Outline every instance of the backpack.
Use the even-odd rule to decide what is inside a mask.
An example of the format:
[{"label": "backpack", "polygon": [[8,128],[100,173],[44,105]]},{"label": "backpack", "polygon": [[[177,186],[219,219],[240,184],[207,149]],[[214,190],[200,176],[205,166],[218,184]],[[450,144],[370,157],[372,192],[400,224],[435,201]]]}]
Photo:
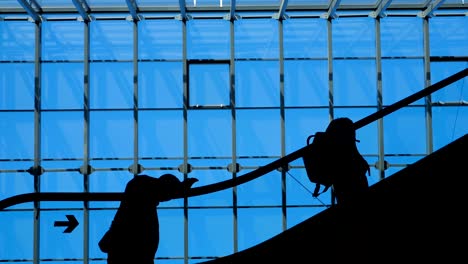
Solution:
[{"label": "backpack", "polygon": [[[317,197],[322,193],[326,192],[335,182],[335,176],[331,172],[331,168],[336,168],[336,166],[347,166],[346,173],[365,176],[366,172],[370,173],[369,165],[359,152],[356,145],[359,140],[356,140],[355,135],[354,123],[348,118],[339,118],[331,121],[325,132],[318,132],[307,137],[307,145],[312,145],[302,158],[304,163],[307,175],[310,181],[316,185],[313,193],[313,197]],[[350,160],[340,160],[339,155],[343,153],[350,153],[346,158]],[[324,186],[324,189],[320,192],[320,186]],[[336,164],[337,161],[342,164]],[[309,141],[313,138],[312,142]]]}]

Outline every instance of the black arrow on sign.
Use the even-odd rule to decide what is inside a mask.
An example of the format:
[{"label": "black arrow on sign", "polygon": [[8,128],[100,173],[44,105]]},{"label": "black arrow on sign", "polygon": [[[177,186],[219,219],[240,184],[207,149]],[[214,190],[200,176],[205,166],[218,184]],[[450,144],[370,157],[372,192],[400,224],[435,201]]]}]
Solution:
[{"label": "black arrow on sign", "polygon": [[64,226],[68,227],[62,232],[65,233],[71,233],[76,227],[79,224],[74,215],[66,215],[68,221],[55,221],[54,223],[54,227],[59,227]]}]

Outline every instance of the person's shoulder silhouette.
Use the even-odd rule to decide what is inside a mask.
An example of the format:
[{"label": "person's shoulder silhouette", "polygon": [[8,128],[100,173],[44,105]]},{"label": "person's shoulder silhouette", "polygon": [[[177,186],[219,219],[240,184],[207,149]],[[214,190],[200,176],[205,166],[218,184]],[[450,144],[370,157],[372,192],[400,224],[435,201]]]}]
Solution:
[{"label": "person's shoulder silhouette", "polygon": [[155,255],[159,244],[159,224],[157,212],[157,207],[160,202],[168,201],[174,198],[183,196],[191,187],[198,180],[194,178],[188,178],[182,181],[172,174],[165,174],[157,178],[146,175],[137,175],[126,184],[124,195],[110,228],[99,242],[99,246],[102,251],[108,254],[108,264],[130,263],[141,264],[153,264]]}]

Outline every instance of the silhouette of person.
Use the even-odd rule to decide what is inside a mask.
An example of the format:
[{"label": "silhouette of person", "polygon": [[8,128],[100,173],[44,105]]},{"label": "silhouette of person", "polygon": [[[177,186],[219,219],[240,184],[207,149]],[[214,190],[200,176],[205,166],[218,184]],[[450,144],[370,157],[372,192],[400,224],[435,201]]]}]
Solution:
[{"label": "silhouette of person", "polygon": [[130,264],[153,264],[159,243],[159,224],[157,211],[157,207],[160,202],[168,201],[175,197],[180,197],[191,188],[191,186],[199,180],[195,178],[188,178],[181,182],[177,177],[171,174],[165,174],[157,178],[146,175],[137,175],[127,183],[122,200],[109,229],[99,242],[99,248],[108,255],[107,264]]},{"label": "silhouette of person", "polygon": [[332,120],[325,132],[331,137],[330,144],[330,149],[333,161],[333,165],[329,169],[333,183],[333,188],[338,205],[340,204],[361,198],[368,190],[369,185],[366,176],[366,172],[370,173],[369,165],[359,152],[356,145],[356,135],[353,121],[348,118],[339,118]]}]

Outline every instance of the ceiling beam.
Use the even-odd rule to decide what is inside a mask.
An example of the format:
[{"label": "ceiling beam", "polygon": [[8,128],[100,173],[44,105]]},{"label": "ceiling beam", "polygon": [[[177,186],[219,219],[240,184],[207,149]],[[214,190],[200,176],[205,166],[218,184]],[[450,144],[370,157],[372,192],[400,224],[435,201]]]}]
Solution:
[{"label": "ceiling beam", "polygon": [[140,18],[137,13],[138,9],[138,7],[135,1],[136,0],[126,0],[127,5],[130,12],[131,16],[134,22],[135,21],[139,21],[140,19]]},{"label": "ceiling beam", "polygon": [[36,9],[40,11],[41,9],[40,7],[35,0],[17,0],[19,3],[23,8],[35,22],[42,21],[42,17],[40,15],[36,10]]},{"label": "ceiling beam", "polygon": [[435,11],[443,4],[445,0],[434,0],[428,5],[424,11],[422,11],[417,15],[423,18],[430,17],[432,17],[434,12]]},{"label": "ceiling beam", "polygon": [[72,0],[75,7],[79,13],[83,20],[83,21],[87,22],[91,21],[91,18],[89,14],[90,12],[90,8],[86,1],[87,0]]},{"label": "ceiling beam", "polygon": [[336,11],[338,7],[340,4],[341,0],[333,0],[330,4],[327,12],[321,16],[322,18],[329,19],[333,19],[337,17]]},{"label": "ceiling beam", "polygon": [[382,18],[386,16],[385,12],[390,5],[392,1],[393,0],[381,0],[377,7],[377,8],[375,11],[371,12],[370,16],[374,18]]},{"label": "ceiling beam", "polygon": [[275,14],[274,13],[273,18],[282,20],[283,19],[284,19],[286,9],[288,5],[288,0],[282,0],[280,6],[278,13]]}]

